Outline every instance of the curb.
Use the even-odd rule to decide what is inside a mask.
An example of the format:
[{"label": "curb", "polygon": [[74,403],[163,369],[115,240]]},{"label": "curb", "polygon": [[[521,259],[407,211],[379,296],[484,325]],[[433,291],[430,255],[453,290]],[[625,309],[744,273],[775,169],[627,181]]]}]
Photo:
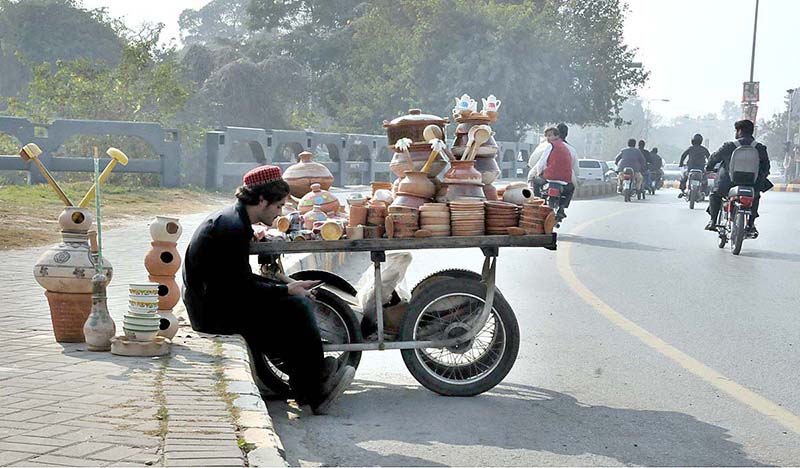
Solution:
[{"label": "curb", "polygon": [[[774,183],[773,188],[769,191],[776,192],[796,192],[800,193],[800,184],[792,184]],[[679,181],[665,181],[663,187],[664,188],[670,188],[679,189]]]},{"label": "curb", "polygon": [[585,199],[607,197],[616,195],[616,184],[613,182],[600,182],[591,184],[585,183],[576,188],[574,199]]}]

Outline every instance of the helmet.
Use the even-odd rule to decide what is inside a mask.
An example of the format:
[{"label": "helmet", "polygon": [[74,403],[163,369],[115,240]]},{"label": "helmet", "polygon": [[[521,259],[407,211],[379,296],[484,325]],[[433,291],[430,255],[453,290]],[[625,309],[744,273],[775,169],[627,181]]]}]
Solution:
[{"label": "helmet", "polygon": [[703,136],[700,134],[698,133],[693,136],[691,141],[692,143],[693,144],[698,145],[702,144],[703,140]]}]

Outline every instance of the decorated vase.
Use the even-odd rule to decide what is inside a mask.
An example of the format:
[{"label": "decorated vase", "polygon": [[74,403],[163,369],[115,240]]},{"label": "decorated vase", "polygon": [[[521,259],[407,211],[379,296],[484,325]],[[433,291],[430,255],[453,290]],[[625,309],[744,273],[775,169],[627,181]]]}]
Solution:
[{"label": "decorated vase", "polygon": [[340,204],[338,199],[326,190],[323,190],[320,184],[311,184],[311,191],[303,196],[298,205],[299,212],[304,214],[314,209],[315,206],[319,206],[324,213],[336,213],[340,208]]},{"label": "decorated vase", "polygon": [[313,161],[313,153],[305,151],[299,154],[300,161],[293,165],[289,166],[283,174],[282,178],[289,184],[292,195],[299,198],[302,197],[310,191],[313,184],[319,184],[323,190],[328,190],[332,185],[334,178],[331,172],[324,164],[318,163]]}]

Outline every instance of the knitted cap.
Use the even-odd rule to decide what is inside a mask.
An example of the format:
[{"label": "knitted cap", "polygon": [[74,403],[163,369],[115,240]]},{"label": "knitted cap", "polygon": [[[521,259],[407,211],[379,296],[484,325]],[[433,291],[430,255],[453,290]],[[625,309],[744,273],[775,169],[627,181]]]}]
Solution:
[{"label": "knitted cap", "polygon": [[282,175],[280,167],[269,165],[264,165],[253,169],[246,173],[243,178],[243,185],[250,187],[268,182],[272,182],[282,180]]}]

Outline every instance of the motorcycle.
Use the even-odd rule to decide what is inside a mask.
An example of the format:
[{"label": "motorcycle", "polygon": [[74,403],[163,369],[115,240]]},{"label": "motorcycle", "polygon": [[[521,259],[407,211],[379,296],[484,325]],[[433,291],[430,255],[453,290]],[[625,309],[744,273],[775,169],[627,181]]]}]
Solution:
[{"label": "motorcycle", "polygon": [[634,194],[640,200],[645,198],[644,190],[641,190],[637,187],[635,179],[635,171],[630,167],[625,167],[622,172],[623,174],[622,193],[625,202],[630,202]]},{"label": "motorcycle", "polygon": [[661,175],[661,171],[657,170],[649,170],[649,180],[648,189],[651,195],[655,194],[656,190],[660,189],[663,185],[663,181]]},{"label": "motorcycle", "polygon": [[685,197],[689,204],[689,209],[694,209],[695,203],[703,198],[702,191],[702,187],[703,171],[698,169],[692,169],[688,171],[688,188],[689,190],[687,196]]},{"label": "motorcycle", "polygon": [[755,195],[755,191],[753,187],[749,186],[737,186],[730,189],[727,197],[723,197],[723,204],[717,219],[717,231],[719,234],[719,248],[724,248],[729,241],[731,250],[734,255],[739,255],[741,251],[744,238],[754,238],[746,233],[746,229],[752,215],[752,207]]},{"label": "motorcycle", "polygon": [[550,208],[554,210],[556,218],[556,227],[560,227],[560,223],[566,216],[564,212],[566,205],[567,199],[564,194],[567,184],[559,181],[549,181],[542,187],[542,193],[544,194],[545,202]]}]

